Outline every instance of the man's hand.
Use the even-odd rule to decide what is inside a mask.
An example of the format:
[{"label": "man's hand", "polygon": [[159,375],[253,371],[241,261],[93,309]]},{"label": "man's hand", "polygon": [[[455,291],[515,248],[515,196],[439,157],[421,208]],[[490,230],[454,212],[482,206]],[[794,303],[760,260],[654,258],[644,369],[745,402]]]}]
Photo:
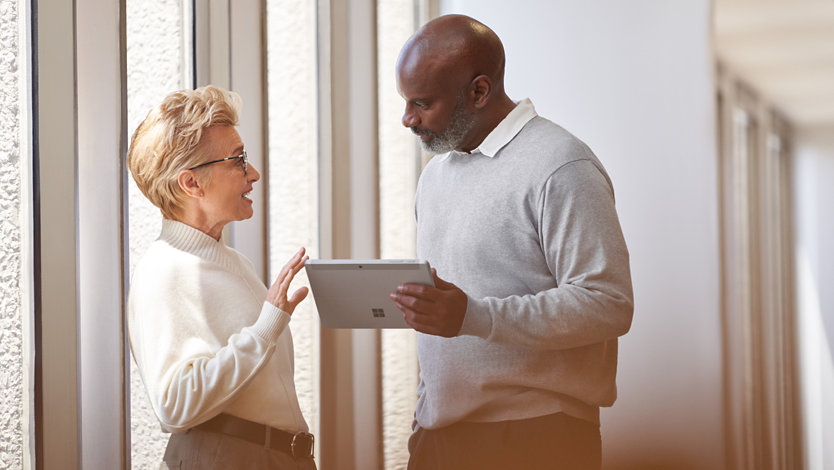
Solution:
[{"label": "man's hand", "polygon": [[468,299],[466,294],[456,286],[439,278],[435,269],[431,269],[436,287],[418,284],[401,284],[390,297],[404,314],[405,322],[419,332],[446,337],[452,337],[457,335],[461,328],[467,308]]}]

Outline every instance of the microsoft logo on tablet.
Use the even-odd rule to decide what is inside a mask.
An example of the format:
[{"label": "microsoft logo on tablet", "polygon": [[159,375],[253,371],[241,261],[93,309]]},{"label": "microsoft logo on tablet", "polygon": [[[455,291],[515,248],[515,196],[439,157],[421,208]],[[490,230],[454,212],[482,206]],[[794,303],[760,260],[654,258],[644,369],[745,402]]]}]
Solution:
[{"label": "microsoft logo on tablet", "polygon": [[372,308],[372,314],[374,318],[384,318],[385,316],[384,310],[381,308]]}]

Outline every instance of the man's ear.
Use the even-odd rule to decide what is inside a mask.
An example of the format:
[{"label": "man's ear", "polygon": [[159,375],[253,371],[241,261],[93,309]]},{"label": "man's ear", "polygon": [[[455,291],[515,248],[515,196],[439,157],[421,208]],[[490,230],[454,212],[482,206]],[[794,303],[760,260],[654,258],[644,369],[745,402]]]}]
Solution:
[{"label": "man's ear", "polygon": [[177,180],[180,187],[185,193],[193,197],[200,197],[204,196],[204,189],[199,179],[193,170],[182,170],[179,174]]},{"label": "man's ear", "polygon": [[486,75],[478,75],[472,80],[471,85],[474,101],[473,105],[477,108],[481,108],[485,106],[488,100],[491,90],[491,79]]}]

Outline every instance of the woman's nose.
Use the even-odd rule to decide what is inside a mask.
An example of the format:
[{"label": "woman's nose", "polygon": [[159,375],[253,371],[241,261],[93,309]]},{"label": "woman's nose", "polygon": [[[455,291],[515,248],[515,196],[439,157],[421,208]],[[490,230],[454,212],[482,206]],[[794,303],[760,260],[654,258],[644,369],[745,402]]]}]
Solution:
[{"label": "woman's nose", "polygon": [[255,166],[250,163],[248,165],[247,173],[247,177],[249,181],[254,182],[258,181],[260,178],[260,174],[255,167]]}]

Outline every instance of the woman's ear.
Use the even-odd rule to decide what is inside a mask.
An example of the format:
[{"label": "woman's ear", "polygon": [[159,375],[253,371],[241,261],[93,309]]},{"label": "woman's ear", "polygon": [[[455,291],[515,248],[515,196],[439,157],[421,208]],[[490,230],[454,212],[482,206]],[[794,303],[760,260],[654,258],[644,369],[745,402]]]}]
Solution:
[{"label": "woman's ear", "polygon": [[199,198],[204,196],[204,188],[199,179],[193,170],[183,170],[179,173],[177,181],[180,187],[184,192],[190,196]]}]

